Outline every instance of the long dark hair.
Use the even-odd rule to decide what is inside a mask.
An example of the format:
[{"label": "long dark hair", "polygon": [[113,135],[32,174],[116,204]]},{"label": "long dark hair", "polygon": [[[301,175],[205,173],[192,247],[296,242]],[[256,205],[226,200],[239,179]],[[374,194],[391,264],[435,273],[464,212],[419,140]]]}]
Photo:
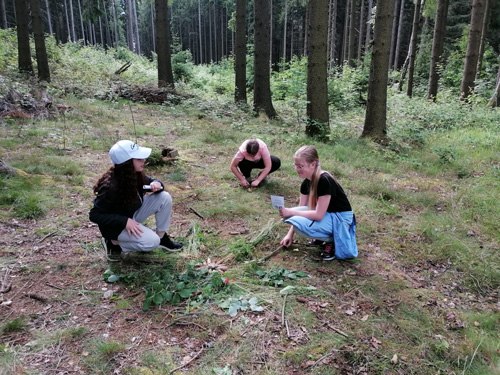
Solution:
[{"label": "long dark hair", "polygon": [[109,170],[102,175],[92,189],[96,195],[100,193],[102,189],[107,190],[120,197],[125,204],[132,202],[137,199],[137,195],[138,191],[142,191],[142,185],[146,182],[146,178],[143,172],[136,172],[133,165],[133,160],[131,159],[123,163],[112,166]]}]

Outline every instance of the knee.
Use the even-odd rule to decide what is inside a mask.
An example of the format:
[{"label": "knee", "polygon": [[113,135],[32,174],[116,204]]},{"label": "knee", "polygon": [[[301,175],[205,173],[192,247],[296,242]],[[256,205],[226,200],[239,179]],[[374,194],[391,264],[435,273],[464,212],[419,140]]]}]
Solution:
[{"label": "knee", "polygon": [[171,193],[165,192],[167,191],[162,191],[162,192],[158,194],[160,194],[160,198],[162,202],[163,205],[167,205],[168,206],[172,204],[172,198],[170,194]]},{"label": "knee", "polygon": [[141,245],[142,251],[147,252],[149,252],[159,247],[160,242],[160,238],[158,235],[154,234],[149,236],[141,241]]}]

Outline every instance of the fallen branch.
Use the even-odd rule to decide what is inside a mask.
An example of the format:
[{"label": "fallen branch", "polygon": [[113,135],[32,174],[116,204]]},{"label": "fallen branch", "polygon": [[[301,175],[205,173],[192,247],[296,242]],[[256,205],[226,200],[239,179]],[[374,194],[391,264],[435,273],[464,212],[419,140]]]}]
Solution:
[{"label": "fallen branch", "polygon": [[45,297],[32,293],[28,293],[24,295],[26,296],[33,299],[43,303],[47,303],[48,299]]},{"label": "fallen branch", "polygon": [[118,75],[124,72],[131,66],[132,62],[130,61],[122,65],[119,69],[114,72],[115,75]]},{"label": "fallen branch", "polygon": [[187,366],[188,365],[198,357],[199,357],[204,350],[204,348],[202,348],[199,352],[188,361],[182,365],[170,371],[169,374],[172,374]]},{"label": "fallen branch", "polygon": [[285,294],[284,296],[284,300],[282,310],[282,314],[281,319],[282,327],[285,323],[285,313],[286,303],[287,295],[289,294]]},{"label": "fallen branch", "polygon": [[282,249],[283,251],[283,246],[280,245],[279,247],[269,254],[262,258],[257,261],[257,263],[263,263],[279,253]]},{"label": "fallen branch", "polygon": [[189,211],[190,211],[203,220],[204,220],[204,217],[200,214],[194,209],[191,207],[189,207]]},{"label": "fallen branch", "polygon": [[349,336],[347,334],[333,326],[328,323],[326,323],[326,326],[342,336],[345,336],[343,337],[348,338]]}]

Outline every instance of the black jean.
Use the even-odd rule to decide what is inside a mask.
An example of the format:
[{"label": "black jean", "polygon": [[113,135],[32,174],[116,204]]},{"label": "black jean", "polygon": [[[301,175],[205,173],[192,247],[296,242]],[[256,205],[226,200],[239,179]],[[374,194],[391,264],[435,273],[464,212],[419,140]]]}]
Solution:
[{"label": "black jean", "polygon": [[[264,162],[261,158],[259,161],[251,161],[244,159],[237,165],[239,169],[245,178],[250,178],[251,173],[252,169],[264,169],[265,167]],[[278,157],[271,155],[271,159],[272,165],[269,174],[279,169],[281,165],[281,161]]]}]

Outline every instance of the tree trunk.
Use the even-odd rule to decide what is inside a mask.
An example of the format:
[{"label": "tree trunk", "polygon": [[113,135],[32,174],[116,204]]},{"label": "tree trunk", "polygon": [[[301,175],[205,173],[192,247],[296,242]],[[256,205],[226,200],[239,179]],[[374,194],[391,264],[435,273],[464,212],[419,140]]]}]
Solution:
[{"label": "tree trunk", "polygon": [[114,43],[115,48],[118,48],[120,40],[120,36],[118,26],[118,19],[116,9],[116,0],[112,0],[112,7],[114,23],[115,45]]},{"label": "tree trunk", "polygon": [[39,0],[31,0],[31,4],[32,26],[34,35],[35,47],[37,63],[38,77],[40,81],[50,82],[50,74],[46,49],[45,42],[45,37],[43,25],[40,13],[40,5]]},{"label": "tree trunk", "polygon": [[246,28],[246,13],[247,9],[246,0],[236,0],[236,20],[235,51],[235,102],[247,103],[246,87],[246,55],[247,51],[246,44],[247,39]]},{"label": "tree trunk", "polygon": [[126,25],[127,43],[129,50],[134,51],[133,33],[132,20],[132,8],[131,1],[133,0],[126,0]]},{"label": "tree trunk", "polygon": [[342,65],[348,58],[348,52],[349,30],[350,30],[349,23],[350,18],[349,15],[349,11],[350,5],[352,0],[347,0],[346,3],[345,15],[344,20],[344,29],[342,47],[342,58],[341,56]]},{"label": "tree trunk", "polygon": [[68,39],[69,41],[73,41],[72,39],[70,23],[70,18],[68,6],[67,1],[69,0],[64,0],[64,7],[66,19],[66,23]]},{"label": "tree trunk", "polygon": [[201,14],[201,0],[198,0],[198,31],[199,51],[199,63],[202,64],[203,64],[203,52],[202,37],[202,33]]},{"label": "tree trunk", "polygon": [[254,99],[253,106],[256,113],[264,112],[268,118],[275,118],[277,115],[272,103],[270,85],[270,12],[270,4],[268,0],[255,0],[254,3]]},{"label": "tree trunk", "polygon": [[435,101],[436,99],[438,89],[440,65],[444,46],[444,40],[446,29],[448,6],[448,0],[438,0],[434,29],[432,49],[430,67],[428,89],[428,93],[427,98]]},{"label": "tree trunk", "polygon": [[29,12],[27,2],[26,0],[15,0],[16,21],[17,25],[16,29],[18,41],[18,68],[20,72],[33,73],[33,68],[31,58],[30,42],[29,29]]},{"label": "tree trunk", "polygon": [[389,66],[393,66],[394,56],[395,51],[396,47],[397,31],[397,20],[398,20],[396,16],[398,7],[399,0],[395,0],[394,3],[394,14],[392,28],[391,45],[389,61]]},{"label": "tree trunk", "polygon": [[156,39],[158,66],[158,87],[169,87],[174,88],[174,81],[171,62],[170,39],[171,39],[170,34],[169,10],[167,1],[163,0],[155,0],[156,24],[155,22],[156,30]]},{"label": "tree trunk", "polygon": [[[79,15],[81,30],[81,39],[83,40],[84,44],[87,44],[87,40],[85,30],[84,22],[82,14],[81,3],[81,1],[79,0],[77,1],[78,7]],[[74,42],[75,41],[77,40],[75,36]],[[90,32],[89,34],[89,40],[90,38]],[[68,0],[71,1],[73,0]],[[73,28],[74,30],[74,25]]]},{"label": "tree trunk", "polygon": [[490,2],[489,0],[485,0],[485,11],[483,25],[481,35],[480,49],[479,52],[478,62],[476,78],[480,78],[479,77],[481,73],[482,63],[484,53],[486,38],[487,33],[488,29],[489,20],[491,12],[490,11]]},{"label": "tree trunk", "polygon": [[[48,30],[49,28],[49,34],[52,35],[54,34],[52,24],[51,9],[50,11],[49,1],[47,0],[45,0],[45,4],[47,16]],[[3,0],[2,1],[3,3]]]},{"label": "tree trunk", "polygon": [[366,28],[365,43],[365,52],[370,49],[369,48],[371,43],[372,21],[371,23],[372,16],[373,0],[368,0],[367,22]]},{"label": "tree trunk", "polygon": [[467,51],[464,66],[463,78],[461,84],[461,99],[465,100],[470,96],[474,89],[474,84],[477,71],[477,67],[479,56],[480,42],[484,19],[485,6],[485,0],[473,0],[471,20],[468,41]]},{"label": "tree trunk", "polygon": [[360,63],[362,55],[362,44],[364,32],[364,26],[365,24],[364,19],[365,17],[364,12],[365,8],[365,4],[364,0],[361,0],[360,13],[359,21],[358,44],[357,58],[358,64]]},{"label": "tree trunk", "polygon": [[415,6],[413,21],[412,33],[411,37],[410,46],[410,56],[408,70],[408,75],[407,96],[412,98],[413,88],[413,83],[414,73],[416,54],[419,24],[420,16],[421,0],[417,0]]},{"label": "tree trunk", "polygon": [[[69,5],[70,21],[71,30],[72,36],[72,40],[75,41],[77,40],[76,32],[75,27],[75,23],[73,5],[73,0],[68,0]],[[81,15],[80,16],[81,18]]]},{"label": "tree trunk", "polygon": [[400,47],[401,45],[402,33],[404,17],[404,10],[405,0],[401,0],[399,16],[399,19],[397,35],[396,47],[394,57],[394,62],[393,69],[396,70],[399,68],[399,58],[401,53],[401,49]]},{"label": "tree trunk", "polygon": [[329,131],[329,118],[328,103],[327,80],[327,42],[328,20],[328,0],[309,0],[308,7],[309,7],[310,25],[308,30],[309,38],[307,73],[307,114],[306,135],[317,137],[325,139]]},{"label": "tree trunk", "polygon": [[136,1],[132,0],[132,4],[133,26],[133,32],[135,36],[136,48],[135,50],[137,54],[141,55],[141,48],[139,32],[138,27],[138,19]]},{"label": "tree trunk", "polygon": [[354,66],[355,55],[356,47],[357,14],[358,8],[358,0],[351,0],[350,7],[349,27],[348,50],[348,63],[350,66]]},{"label": "tree trunk", "polygon": [[283,35],[283,52],[282,59],[283,63],[286,62],[286,52],[287,32],[287,28],[288,8],[288,2],[287,0],[283,0],[285,1],[284,6],[284,10]]},{"label": "tree trunk", "polygon": [[336,33],[336,27],[337,5],[337,0],[330,0],[329,7],[329,14],[328,37],[328,47],[329,51],[328,54],[329,68],[332,69],[335,63]]},{"label": "tree trunk", "polygon": [[[2,15],[2,28],[7,30],[8,26],[6,13],[5,0],[0,0],[0,11]],[[45,0],[47,1],[49,0]]]},{"label": "tree trunk", "polygon": [[492,96],[489,101],[489,106],[493,108],[499,107],[500,103],[500,92],[499,94],[500,88],[500,57],[499,60],[499,67],[497,75],[496,84],[496,86]]},{"label": "tree trunk", "polygon": [[391,43],[391,29],[394,5],[394,0],[379,0],[377,4],[373,44],[373,49],[370,70],[368,92],[366,115],[362,137],[367,137],[381,143],[385,142],[387,138],[386,120],[387,112],[387,90],[389,63],[389,59]]}]

